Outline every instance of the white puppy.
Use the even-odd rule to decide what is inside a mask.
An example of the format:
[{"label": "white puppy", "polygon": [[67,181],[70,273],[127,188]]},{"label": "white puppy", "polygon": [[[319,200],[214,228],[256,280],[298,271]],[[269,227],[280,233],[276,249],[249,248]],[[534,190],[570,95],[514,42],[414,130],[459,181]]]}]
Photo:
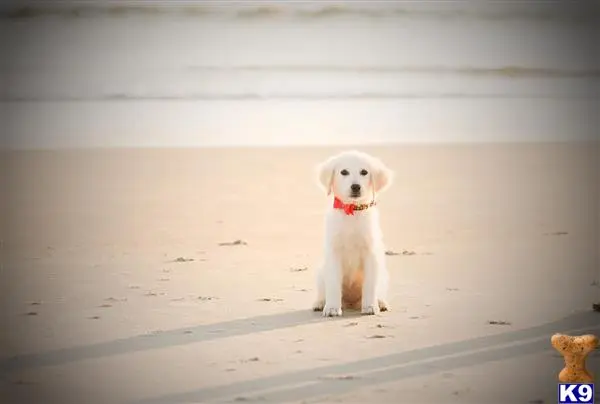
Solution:
[{"label": "white puppy", "polygon": [[348,151],[332,157],[319,166],[319,181],[329,195],[333,192],[334,197],[333,204],[327,211],[326,216],[324,263],[317,273],[317,299],[313,306],[314,311],[322,311],[323,316],[342,316],[342,308],[358,308],[359,303],[362,314],[375,314],[389,309],[386,299],[389,277],[385,263],[385,252],[375,199],[376,195],[388,187],[392,179],[392,172],[379,160],[362,152]]}]

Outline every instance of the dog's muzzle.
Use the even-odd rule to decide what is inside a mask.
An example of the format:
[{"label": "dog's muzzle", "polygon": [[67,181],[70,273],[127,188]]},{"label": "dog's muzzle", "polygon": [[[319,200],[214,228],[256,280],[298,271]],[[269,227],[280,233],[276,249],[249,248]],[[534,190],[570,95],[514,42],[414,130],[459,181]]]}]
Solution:
[{"label": "dog's muzzle", "polygon": [[360,184],[352,184],[350,188],[351,192],[350,191],[350,196],[354,198],[362,196],[361,195],[361,188]]}]

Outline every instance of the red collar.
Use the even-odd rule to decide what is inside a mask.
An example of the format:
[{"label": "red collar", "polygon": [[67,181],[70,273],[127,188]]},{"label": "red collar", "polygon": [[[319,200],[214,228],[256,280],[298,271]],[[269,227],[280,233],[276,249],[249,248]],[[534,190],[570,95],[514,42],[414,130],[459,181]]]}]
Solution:
[{"label": "red collar", "polygon": [[345,204],[339,199],[336,197],[334,198],[333,207],[336,209],[340,209],[344,211],[348,215],[354,215],[354,211],[359,211],[368,209],[368,208],[376,205],[375,200],[367,204]]}]

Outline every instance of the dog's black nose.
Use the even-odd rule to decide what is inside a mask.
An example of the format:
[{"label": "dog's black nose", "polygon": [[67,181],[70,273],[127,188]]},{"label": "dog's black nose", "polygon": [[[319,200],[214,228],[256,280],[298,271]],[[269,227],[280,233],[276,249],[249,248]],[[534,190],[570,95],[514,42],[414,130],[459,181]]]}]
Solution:
[{"label": "dog's black nose", "polygon": [[351,188],[351,191],[356,193],[360,191],[361,189],[361,188],[360,184],[352,184],[350,188]]}]

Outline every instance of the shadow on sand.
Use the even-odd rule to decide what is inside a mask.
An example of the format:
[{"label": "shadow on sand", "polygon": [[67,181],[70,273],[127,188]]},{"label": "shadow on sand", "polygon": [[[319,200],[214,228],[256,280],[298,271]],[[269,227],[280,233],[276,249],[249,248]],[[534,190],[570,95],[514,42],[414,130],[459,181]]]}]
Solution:
[{"label": "shadow on sand", "polygon": [[[600,314],[591,311],[575,313],[563,319],[529,328],[403,352],[346,363],[293,372],[170,395],[135,401],[136,404],[203,402],[239,397],[260,397],[260,401],[290,402],[328,394],[343,394],[354,388],[439,372],[553,349],[548,341],[553,333],[559,332],[576,334],[587,333],[600,334]],[[6,374],[19,370],[38,367],[60,365],[78,361],[183,345],[303,325],[323,321],[319,313],[303,310],[229,321],[215,324],[171,330],[149,335],[142,335],[91,345],[13,357],[0,362],[0,372]],[[325,375],[353,375],[342,380],[334,378],[323,379],[318,377]]]},{"label": "shadow on sand", "polygon": [[17,356],[0,361],[0,373],[8,373],[13,371],[36,367],[61,365],[78,361],[171,347],[261,332],[288,328],[323,321],[321,314],[307,310],[303,310],[234,320],[218,323],[188,327],[135,336],[106,342],[33,354]]},{"label": "shadow on sand", "polygon": [[[242,397],[244,401],[293,402],[326,395],[345,394],[354,389],[416,376],[441,372],[468,366],[551,350],[549,339],[555,332],[572,333],[600,333],[600,315],[593,312],[581,312],[557,321],[525,329],[419,349],[342,364],[326,366],[214,387],[209,387],[183,393],[152,398],[133,402],[137,404],[157,404],[202,402],[231,400]],[[318,378],[324,375],[354,375],[350,378]]]}]

